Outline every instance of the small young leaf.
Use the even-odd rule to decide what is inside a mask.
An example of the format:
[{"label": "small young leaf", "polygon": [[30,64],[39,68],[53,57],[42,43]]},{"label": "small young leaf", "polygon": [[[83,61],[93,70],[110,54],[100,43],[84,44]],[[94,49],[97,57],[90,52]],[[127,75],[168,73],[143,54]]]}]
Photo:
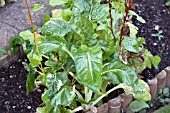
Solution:
[{"label": "small young leaf", "polygon": [[18,54],[20,49],[20,45],[23,43],[23,39],[19,37],[10,37],[10,52],[13,54]]},{"label": "small young leaf", "polygon": [[69,2],[69,0],[49,0],[49,5],[53,6],[60,5],[64,4]]},{"label": "small young leaf", "polygon": [[34,12],[39,10],[43,8],[45,6],[41,4],[34,4],[34,6],[31,10],[31,12]]},{"label": "small young leaf", "polygon": [[27,56],[30,62],[32,67],[36,67],[39,66],[42,60],[42,56],[41,55],[37,55],[33,50],[28,54],[27,55]]},{"label": "small young leaf", "polygon": [[134,11],[130,10],[129,13],[129,15],[133,15],[137,17],[137,20],[141,22],[142,23],[146,23],[146,21],[140,16],[136,13]]},{"label": "small young leaf", "polygon": [[163,94],[167,94],[170,93],[170,91],[168,87],[167,87],[163,89]]},{"label": "small young leaf", "polygon": [[27,31],[23,31],[19,33],[19,36],[23,38],[23,40],[26,40],[24,41],[28,40],[32,45],[34,42],[34,38],[33,33],[29,30],[25,30]]},{"label": "small young leaf", "polygon": [[56,10],[52,10],[52,18],[60,19],[62,16],[63,9],[54,9]]},{"label": "small young leaf", "polygon": [[0,57],[3,55],[7,54],[7,52],[4,48],[0,48]]},{"label": "small young leaf", "polygon": [[161,59],[159,56],[154,56],[150,59],[153,65],[157,70],[158,68],[158,64],[160,63]]},{"label": "small young leaf", "polygon": [[146,102],[137,100],[134,101],[130,103],[132,104],[129,105],[130,109],[134,112],[137,112],[145,108],[149,108],[149,106]]}]

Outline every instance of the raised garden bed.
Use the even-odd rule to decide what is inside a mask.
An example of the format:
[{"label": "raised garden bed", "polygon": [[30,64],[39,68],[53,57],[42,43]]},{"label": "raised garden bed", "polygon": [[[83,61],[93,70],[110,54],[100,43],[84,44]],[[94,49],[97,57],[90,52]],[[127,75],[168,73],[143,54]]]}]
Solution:
[{"label": "raised garden bed", "polygon": [[[4,112],[18,112],[16,113],[23,112],[27,112],[25,113],[30,112],[28,113],[33,112],[35,112],[35,108],[38,106],[44,106],[40,100],[40,95],[38,95],[42,93],[41,90],[40,91],[36,85],[37,90],[33,93],[32,92],[29,97],[23,96],[22,95],[22,94],[27,93],[27,94],[34,90],[35,90],[35,88],[31,88],[32,86],[31,87],[28,85],[34,85],[30,79],[30,77],[27,78],[27,92],[23,91],[24,90],[26,90],[24,85],[26,78],[26,71],[24,71],[23,67],[21,65],[21,60],[19,61],[20,63],[15,63],[15,65],[10,66],[9,69],[1,70],[2,76],[1,78],[0,76],[2,83],[1,87],[2,86],[3,86],[2,91],[0,92],[2,92],[9,88],[9,87],[11,88],[15,86],[16,89],[18,89],[19,87],[19,90],[13,90],[12,91],[15,95],[16,93],[16,99],[18,99],[18,100],[14,102],[13,98],[14,99],[15,99],[14,97],[10,97],[12,98],[9,102],[8,100],[10,99],[6,98],[8,99],[6,100],[5,96],[9,98],[8,91],[10,91],[12,90],[9,90],[8,89],[7,93],[5,93],[3,94],[5,95],[1,97],[3,101],[1,102],[2,104],[0,105],[6,105],[3,107],[1,107]],[[151,103],[148,103],[151,107],[152,105],[157,106],[150,109],[148,109],[148,105],[145,104],[147,103],[141,104],[141,106],[144,105],[143,109],[144,108],[146,107],[147,112],[151,112],[157,109],[163,105],[164,104],[156,105],[155,101],[156,102],[160,102],[160,97],[161,99],[163,98],[164,100],[164,92],[166,92],[165,95],[166,98],[169,98],[169,94],[167,97],[167,91],[168,90],[163,88],[165,88],[165,86],[168,86],[168,88],[170,83],[166,80],[169,79],[169,68],[166,68],[166,69],[162,71],[165,67],[169,65],[169,57],[165,55],[169,55],[169,43],[167,38],[169,35],[168,33],[164,35],[164,37],[161,37],[159,41],[158,40],[154,35],[152,35],[155,39],[153,40],[150,38],[150,40],[149,40],[151,44],[150,45],[146,45],[146,47],[152,51],[153,45],[157,47],[158,44],[158,53],[161,52],[161,54],[158,54],[154,53],[155,49],[154,47],[153,51],[154,55],[160,55],[161,57],[166,56],[165,59],[158,70],[155,71],[154,69],[148,70],[148,69],[144,71],[141,75],[142,75],[146,78],[143,79],[147,82],[148,81],[149,83],[151,95],[152,97],[151,96],[152,100]],[[85,95],[85,100],[87,102],[83,102],[82,101],[85,101],[83,100],[79,100],[78,103],[78,105],[81,103],[81,101],[83,103],[85,104],[84,108],[80,106],[81,107],[77,107],[79,108],[74,111],[79,111],[79,109],[92,110],[94,113],[94,111],[98,111],[98,113],[112,113],[117,112],[126,111],[126,109],[130,103],[133,99],[133,96],[131,95],[126,95],[122,94],[118,97],[110,100],[107,102],[107,101],[103,101],[105,102],[103,103],[108,102],[107,103],[103,105],[98,108],[97,108],[93,106],[92,106],[89,108],[88,109],[89,105],[89,104],[85,103],[88,102],[89,102],[90,97],[87,97],[90,95],[92,95],[92,91],[91,93],[90,90],[85,88],[85,92],[88,91],[88,95],[86,95],[86,92]],[[30,72],[29,72],[29,76],[31,76],[30,73],[33,73],[30,71],[32,67],[29,66],[37,67],[35,66],[37,66],[37,62],[38,61],[34,62],[35,61],[34,57],[32,60],[30,55],[29,57],[28,55],[29,60],[31,61],[31,65],[25,65]],[[95,85],[94,87],[93,84],[89,83],[89,85],[88,85],[80,80],[78,80],[78,82],[82,83],[84,85],[92,90],[94,90],[94,92],[98,90],[99,89],[95,89]],[[161,25],[154,25],[153,24],[154,28],[152,27],[150,28],[152,29],[154,33],[159,32],[160,29],[161,31],[161,27],[158,27]],[[44,64],[44,62],[42,66],[42,63],[40,66],[40,70],[37,71],[38,73],[42,75],[42,74],[43,73],[44,73],[43,67],[45,65],[49,66],[52,64]],[[49,50],[50,48],[47,50],[45,49],[41,46],[40,52],[44,53],[44,55],[49,52],[55,50],[56,48],[52,49],[54,50]],[[146,31],[142,32],[144,30],[141,30],[139,33],[140,37],[142,34],[144,37],[145,34],[147,36],[145,37],[147,42],[148,41],[147,38],[146,37],[150,37],[148,34],[152,34],[150,33],[144,34],[147,32],[144,32]],[[65,92],[66,94],[68,90],[67,88],[71,85],[67,84],[60,92],[64,94]],[[66,103],[64,103],[69,101],[66,98],[65,102],[62,100],[60,100],[64,102],[62,103],[58,101],[53,98],[54,99],[51,99],[56,101],[52,103],[60,103],[61,105],[66,106]],[[13,80],[14,83],[16,79],[19,79],[18,83],[17,80],[15,85],[8,86],[10,85],[5,85],[7,84],[13,81],[10,80],[7,79],[10,79],[13,78]],[[68,53],[69,53],[69,54],[73,60],[78,60],[73,57],[77,58],[79,57],[74,54],[74,56],[70,55],[73,53],[70,53],[66,49],[65,47],[64,50]],[[122,85],[120,84],[121,87],[119,88],[122,88],[126,91],[131,89],[131,87],[124,85]],[[159,99],[157,99],[157,88],[158,90],[163,89],[165,89],[161,91],[161,92],[159,96]],[[21,72],[22,73],[14,75],[16,74],[12,72],[14,71],[17,72],[17,68],[20,69]],[[95,101],[94,99],[92,105],[98,104],[97,103],[100,101],[96,101],[99,99],[97,97]],[[56,87],[60,89],[63,84],[62,84],[63,82],[62,80],[61,83],[57,83],[58,85],[62,85],[60,86],[58,86]],[[42,107],[41,109],[40,107],[38,111],[40,112],[40,111],[44,111],[44,109],[50,109],[48,108],[44,108]],[[166,25],[165,27],[163,30],[163,32],[165,32],[169,29],[169,25],[166,29]],[[51,33],[52,32],[47,32],[46,28],[44,27],[43,33]],[[62,31],[57,35],[60,35],[65,36],[62,33],[65,33],[65,31],[63,32]],[[134,97],[135,96],[134,98],[138,98],[140,100],[139,98],[143,99],[145,98],[139,97],[135,97],[137,96],[133,93]],[[73,70],[73,73],[69,73],[73,78],[75,73]],[[20,33],[20,36],[26,38],[24,37],[25,35],[23,31],[21,35]],[[48,56],[42,56],[45,58],[42,60],[47,60],[48,58]],[[122,58],[119,57],[124,64],[126,64],[126,60],[125,62]],[[102,98],[106,96],[105,94],[101,95],[100,94],[99,98],[101,97]],[[141,107],[139,106],[130,105],[131,108],[135,107]],[[114,61],[116,62],[120,65],[123,67],[125,65],[121,65],[123,64],[117,62],[118,61]],[[152,1],[154,2],[148,2],[151,3],[158,4],[158,0],[157,2],[155,1],[156,2]],[[60,71],[62,72],[66,70],[62,69],[61,69],[57,71],[61,72]],[[139,29],[141,25],[136,22],[135,22],[139,27]],[[57,99],[61,97],[62,96],[57,94],[58,98],[56,97]],[[93,54],[93,49],[92,48],[88,50],[91,51]],[[34,103],[35,101],[35,105],[31,105],[28,103]],[[23,99],[19,100],[18,97],[23,97]],[[140,13],[140,8],[138,8],[137,11],[138,12]],[[58,59],[55,59],[51,58],[54,60],[57,62],[58,62]],[[145,87],[146,86],[146,93],[147,91],[147,87],[145,84],[144,86],[141,87]],[[22,90],[20,94],[17,95],[17,93],[20,93],[17,91],[19,91]],[[19,108],[17,108],[21,105],[19,104],[22,104],[21,109]],[[56,21],[52,21],[51,24],[54,24],[55,22]],[[36,98],[37,101],[32,100],[32,99]],[[150,22],[147,18],[146,19],[144,15],[144,17],[145,19]],[[109,93],[108,94],[113,91],[108,90]],[[144,77],[138,76],[139,78],[143,78]],[[38,94],[37,97],[33,94]],[[44,103],[48,105],[45,100],[42,100],[46,102]],[[129,112],[132,110],[128,109],[128,113]],[[90,55],[92,53],[86,53]],[[37,79],[41,81],[41,78]],[[112,89],[110,90],[114,90],[114,88],[110,88]],[[21,77],[23,76],[23,77],[21,80],[20,77]],[[116,90],[116,87],[119,87],[119,85],[115,87]],[[146,29],[144,28],[146,27],[141,27],[144,29]],[[44,46],[46,46],[45,44],[47,43],[44,43]],[[10,76],[5,76],[6,74]],[[88,86],[91,84],[93,86]],[[91,56],[96,57],[95,55],[93,56],[93,55]],[[77,81],[76,80],[74,83],[76,82],[77,84]],[[163,5],[163,7],[167,7],[165,6]],[[148,30],[149,27],[146,28]],[[31,33],[29,32],[27,31],[27,33]],[[99,52],[100,54],[99,50],[96,54]],[[7,64],[11,64],[9,63],[7,62]],[[21,66],[21,70],[19,67]],[[39,73],[41,72],[39,71],[42,71],[42,73]],[[9,73],[13,73],[12,75]],[[119,73],[120,75],[123,73]],[[50,77],[52,76],[48,75],[46,76],[50,76]],[[49,87],[48,85],[45,87]],[[78,87],[82,87],[81,85]],[[143,102],[145,101],[141,101],[141,103]],[[90,62],[94,63],[93,61]],[[77,66],[76,69],[78,70]],[[161,72],[158,74],[156,73]],[[79,93],[78,96],[80,97]],[[81,19],[79,18],[78,18],[76,19]],[[75,20],[74,20],[75,22],[77,21]],[[142,21],[144,22],[145,21],[141,20]],[[153,25],[149,24],[151,26]],[[148,31],[151,32],[151,30]],[[76,31],[77,33],[79,32],[77,31]],[[129,35],[134,35],[132,34],[131,34]],[[80,36],[85,36],[83,35],[82,35]],[[98,50],[98,48],[95,49]],[[79,58],[81,56],[80,54]],[[153,61],[152,61],[153,63],[155,62]],[[153,77],[157,76],[156,77],[156,78]],[[49,78],[48,78],[49,80],[51,79]],[[71,78],[70,78],[68,79],[73,79]],[[50,82],[49,86],[51,84]],[[47,92],[45,93],[50,93],[48,92]],[[74,106],[73,106],[71,107],[76,107]],[[101,110],[104,109],[104,111]],[[68,111],[66,112],[71,112],[69,111]],[[68,29],[69,31],[69,26]],[[141,35],[140,34],[140,33],[142,33]],[[52,53],[51,55],[53,56]],[[164,63],[166,62],[167,64]],[[156,68],[155,64],[154,65]],[[80,71],[79,73],[81,74]],[[28,101],[26,100],[29,99]],[[127,102],[125,103],[122,102]],[[139,6],[141,6],[140,4]],[[152,8],[154,8],[153,6]],[[166,8],[165,10],[167,10]],[[54,14],[53,16],[55,16]],[[77,23],[76,25],[78,25]],[[169,24],[165,24],[167,25]],[[47,25],[46,27],[48,27]],[[46,34],[48,35],[50,34]],[[113,33],[112,35],[114,35]],[[40,41],[42,41],[41,39]],[[55,44],[54,46],[56,46]],[[47,46],[46,48],[48,48]],[[130,49],[129,51],[131,51]],[[78,50],[77,52],[79,52]],[[89,55],[88,57],[90,57]],[[168,58],[168,62],[167,60]],[[49,61],[48,63],[50,63]],[[68,98],[70,98],[69,96]],[[133,108],[135,109],[137,108]],[[43,113],[45,112],[41,112]],[[145,12],[146,14],[146,11]],[[168,11],[167,12],[168,14]],[[90,17],[89,18],[90,20]],[[126,20],[125,21],[126,23]],[[156,29],[155,27],[156,26]],[[112,29],[111,30],[112,32]],[[81,32],[80,33],[81,35]],[[55,57],[55,54],[54,55]],[[81,59],[80,60],[81,62]],[[9,72],[6,72],[7,71]],[[142,83],[143,85],[143,82]],[[17,86],[18,85],[20,86]],[[74,86],[73,87],[74,89]],[[63,111],[63,108],[62,109]]]}]

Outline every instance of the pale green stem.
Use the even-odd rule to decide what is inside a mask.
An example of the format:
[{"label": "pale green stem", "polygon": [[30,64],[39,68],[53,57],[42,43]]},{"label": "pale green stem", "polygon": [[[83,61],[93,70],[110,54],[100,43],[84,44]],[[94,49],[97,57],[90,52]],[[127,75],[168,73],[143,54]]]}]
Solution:
[{"label": "pale green stem", "polygon": [[83,110],[83,108],[84,107],[80,106],[71,111],[74,113],[78,112],[79,111]]},{"label": "pale green stem", "polygon": [[125,85],[122,84],[120,84],[115,87],[111,89],[104,94],[100,96],[97,100],[92,103],[92,106],[96,105],[97,103],[109,94],[115,90],[123,87]]}]

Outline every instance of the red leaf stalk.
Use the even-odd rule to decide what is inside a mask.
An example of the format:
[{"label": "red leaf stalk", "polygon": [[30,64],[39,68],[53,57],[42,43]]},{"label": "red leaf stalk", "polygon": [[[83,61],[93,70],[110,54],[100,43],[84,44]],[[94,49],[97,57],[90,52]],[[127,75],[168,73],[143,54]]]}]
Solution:
[{"label": "red leaf stalk", "polygon": [[116,43],[116,38],[113,31],[113,27],[112,29],[113,26],[112,23],[113,25],[112,14],[111,8],[112,10],[112,8],[110,0],[108,0],[109,11],[110,17],[110,28],[113,38],[114,36],[114,40]]}]

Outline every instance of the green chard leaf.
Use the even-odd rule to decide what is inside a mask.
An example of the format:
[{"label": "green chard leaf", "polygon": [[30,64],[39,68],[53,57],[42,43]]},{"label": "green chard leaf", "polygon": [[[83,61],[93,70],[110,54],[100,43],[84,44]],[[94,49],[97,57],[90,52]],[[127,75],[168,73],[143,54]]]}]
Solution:
[{"label": "green chard leaf", "polygon": [[97,3],[93,6],[92,7],[91,17],[92,21],[102,21],[107,18],[108,14],[109,15],[108,11],[109,13],[109,9],[107,4],[102,4],[102,5],[99,3]]},{"label": "green chard leaf", "polygon": [[129,106],[130,108],[133,112],[137,112],[145,108],[149,108],[149,105],[144,101],[136,100],[132,102],[131,102]]},{"label": "green chard leaf", "polygon": [[158,68],[158,64],[160,63],[161,59],[159,56],[154,56],[150,59],[153,65],[157,70]]},{"label": "green chard leaf", "polygon": [[12,54],[18,54],[20,50],[20,46],[23,42],[23,39],[19,37],[10,37],[10,50]]},{"label": "green chard leaf", "polygon": [[86,47],[81,47],[81,48],[74,51],[75,63],[75,64],[77,75],[78,82],[86,86],[90,89],[95,92],[99,92],[102,82],[101,74],[102,68],[102,52],[100,47],[95,47],[89,48],[85,46]]},{"label": "green chard leaf", "polygon": [[29,60],[32,67],[35,67],[39,66],[42,60],[42,56],[41,55],[37,55],[37,53],[33,50],[28,54],[27,55],[27,56]]},{"label": "green chard leaf", "polygon": [[67,105],[71,104],[72,100],[70,92],[70,89],[67,87],[63,87],[65,88],[62,88],[59,92],[55,94],[51,101],[51,105],[55,106],[56,108],[58,105],[69,106]]},{"label": "green chard leaf", "polygon": [[50,43],[46,42],[48,43],[43,43],[39,45],[39,49],[40,53],[45,54],[47,53],[54,52],[58,51],[61,47],[61,46],[57,44]]},{"label": "green chard leaf", "polygon": [[140,53],[138,52],[142,50],[142,46],[138,44],[137,38],[133,37],[124,37],[124,39],[122,43],[122,45],[124,48],[125,49],[131,52],[138,53]]},{"label": "green chard leaf", "polygon": [[147,83],[142,80],[138,79],[138,80],[133,86],[133,92],[131,92],[133,95],[135,99],[140,100],[147,101],[151,100],[151,96],[149,92],[149,87]]},{"label": "green chard leaf", "polygon": [[130,10],[129,13],[129,15],[133,15],[136,16],[138,21],[142,23],[146,23],[146,21],[140,16],[136,13],[134,11]]},{"label": "green chard leaf", "polygon": [[71,26],[67,23],[64,22],[60,20],[51,20],[47,22],[46,22],[44,26],[42,28],[42,33],[48,36],[58,36],[62,37],[66,35],[67,33],[72,32]]},{"label": "green chard leaf", "polygon": [[61,88],[67,81],[68,77],[67,79],[67,74],[63,72],[59,72],[55,74],[51,74],[51,73],[47,75],[46,81],[46,85],[49,89],[49,93],[48,96],[50,96],[50,97],[57,93]]},{"label": "green chard leaf", "polygon": [[34,42],[34,38],[33,33],[29,30],[25,30],[27,31],[23,31],[19,33],[19,36],[23,38],[24,41],[29,41],[32,45]]},{"label": "green chard leaf", "polygon": [[31,66],[31,65],[24,62],[23,64],[29,73],[28,72],[26,83],[26,94],[28,97],[28,94],[36,89],[35,80],[35,75],[36,69]]},{"label": "green chard leaf", "polygon": [[83,16],[77,16],[71,20],[71,22],[73,30],[83,38],[85,38],[89,39],[92,35],[93,29],[92,30],[93,26],[93,25],[89,20],[89,19]]},{"label": "green chard leaf", "polygon": [[115,84],[119,84],[121,83],[132,86],[137,80],[138,79],[136,73],[135,74],[134,70],[123,64],[119,61],[114,60],[110,62],[105,64],[103,67],[102,77],[109,79]]}]

